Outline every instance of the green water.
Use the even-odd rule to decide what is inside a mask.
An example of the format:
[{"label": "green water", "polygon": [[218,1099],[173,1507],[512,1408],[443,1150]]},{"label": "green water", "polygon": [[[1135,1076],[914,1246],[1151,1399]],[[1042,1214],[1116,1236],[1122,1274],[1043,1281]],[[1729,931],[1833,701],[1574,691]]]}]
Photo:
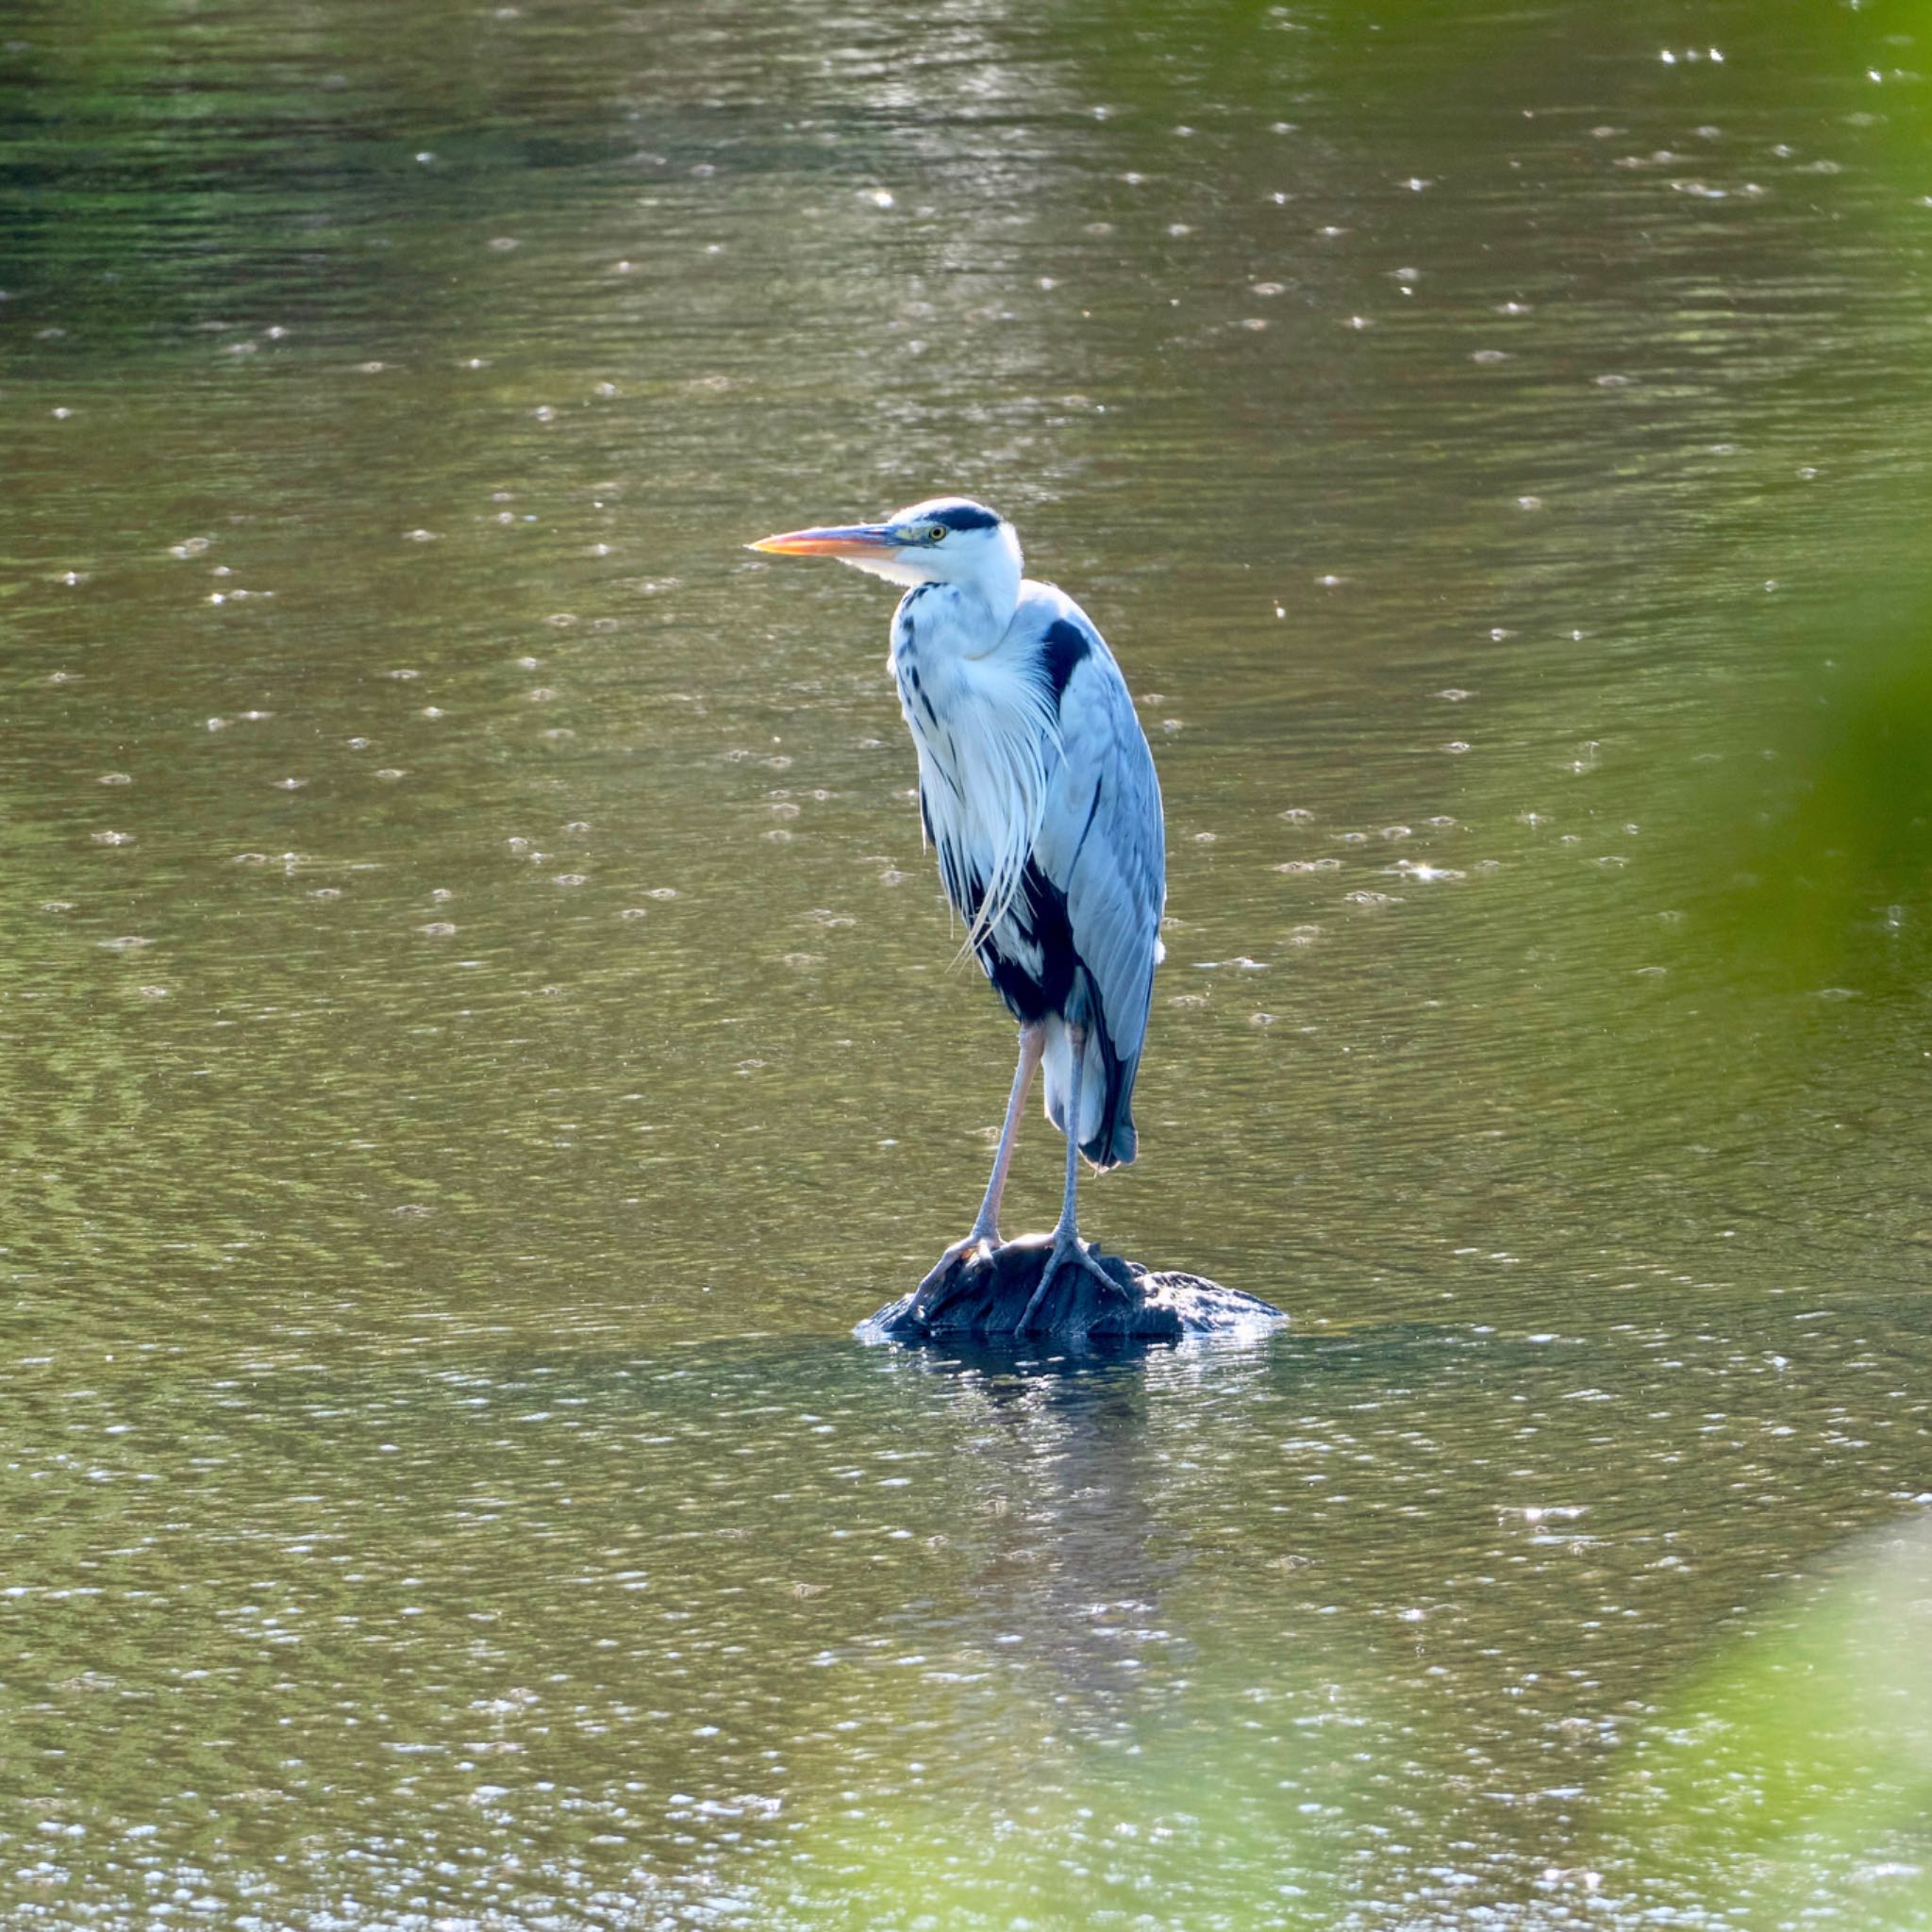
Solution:
[{"label": "green water", "polygon": [[[1655,1867],[1627,1794],[1686,1690],[1848,1538],[1918,1517],[1932,1487],[1925,722],[1884,682],[1932,469],[1932,171],[1917,20],[1818,7],[1298,8],[661,4],[13,5],[0,49],[0,1925],[558,1929],[753,1925],[1507,1926],[1788,1924],[1746,1854]],[[853,574],[747,556],[766,530],[872,515],[941,489],[985,495],[1106,630],[1141,703],[1168,805],[1171,924],[1141,1090],[1141,1161],[1083,1193],[1090,1233],[1277,1300],[1293,1325],[1261,1346],[1082,1363],[911,1357],[850,1339],[972,1216],[1010,1071],[1010,1031],[945,922],[884,660],[889,596]],[[1808,1924],[1871,1925],[1924,1838],[1809,1856]],[[1013,1227],[1051,1220],[1059,1158],[1035,1117],[1008,1195]],[[1848,712],[1897,754],[1875,803],[1844,775]]]}]

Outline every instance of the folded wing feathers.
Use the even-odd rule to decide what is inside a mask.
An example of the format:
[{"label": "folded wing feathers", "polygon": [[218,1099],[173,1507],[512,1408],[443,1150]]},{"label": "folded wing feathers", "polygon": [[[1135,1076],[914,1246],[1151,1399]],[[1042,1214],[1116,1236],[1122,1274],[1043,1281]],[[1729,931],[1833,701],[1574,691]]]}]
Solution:
[{"label": "folded wing feathers", "polygon": [[1087,970],[1116,1059],[1131,1064],[1144,1039],[1164,894],[1164,841],[1158,782],[1143,733],[1118,666],[1085,615],[1057,591],[1044,592],[1038,622],[1042,635],[1055,623],[1077,623],[1088,645],[1057,693],[1026,653],[979,659],[971,672],[978,704],[972,735],[947,733],[943,757],[908,708],[920,755],[923,827],[939,849],[947,896],[969,924],[961,957],[976,949],[1013,908],[1030,861],[1065,895],[1074,945]]},{"label": "folded wing feathers", "polygon": [[1039,838],[1037,861],[1066,895],[1074,945],[1092,981],[1114,1053],[1124,1063],[1137,1058],[1144,1040],[1164,895],[1164,841],[1158,782],[1146,743],[1118,667],[1095,635],[1092,654],[1074,670],[1060,702],[1063,757]]}]

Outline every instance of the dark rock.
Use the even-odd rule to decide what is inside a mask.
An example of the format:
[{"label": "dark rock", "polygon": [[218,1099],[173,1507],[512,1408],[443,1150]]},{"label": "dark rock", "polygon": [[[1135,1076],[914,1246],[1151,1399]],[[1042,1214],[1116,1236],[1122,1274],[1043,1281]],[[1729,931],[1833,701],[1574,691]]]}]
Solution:
[{"label": "dark rock", "polygon": [[1067,1265],[1057,1276],[1031,1327],[1022,1335],[1018,1325],[1039,1283],[1051,1249],[1051,1236],[1034,1235],[1013,1240],[990,1256],[958,1258],[918,1308],[913,1293],[891,1303],[856,1330],[861,1339],[910,1341],[934,1340],[1178,1341],[1186,1336],[1258,1330],[1288,1318],[1281,1311],[1251,1295],[1184,1272],[1153,1270],[1094,1249],[1093,1256],[1118,1286],[1110,1293],[1086,1270]]}]

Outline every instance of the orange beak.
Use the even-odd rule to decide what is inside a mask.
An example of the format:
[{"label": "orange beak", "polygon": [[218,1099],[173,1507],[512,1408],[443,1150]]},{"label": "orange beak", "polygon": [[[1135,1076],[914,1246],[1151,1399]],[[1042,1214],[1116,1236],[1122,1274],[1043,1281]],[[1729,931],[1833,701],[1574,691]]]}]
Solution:
[{"label": "orange beak", "polygon": [[904,540],[888,525],[808,528],[767,537],[746,546],[754,550],[785,555],[866,556],[900,547]]}]

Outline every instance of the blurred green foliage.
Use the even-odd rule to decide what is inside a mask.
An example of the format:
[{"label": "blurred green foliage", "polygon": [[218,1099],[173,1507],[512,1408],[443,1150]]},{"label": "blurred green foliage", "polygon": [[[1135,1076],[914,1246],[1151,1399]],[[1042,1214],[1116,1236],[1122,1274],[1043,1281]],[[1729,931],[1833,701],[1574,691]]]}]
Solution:
[{"label": "blurred green foliage", "polygon": [[1605,1817],[1605,1840],[1636,1848],[1635,1876],[1645,1882],[1667,1874],[1707,1890],[1707,1904],[1727,1910],[1726,1923],[1766,1929],[1828,1916],[1875,1931],[1932,1924],[1932,1539],[1916,1524],[1857,1545],[1833,1575],[1800,1591],[1769,1620],[1772,1627],[1726,1648],[1706,1678],[1674,1699],[1661,1721],[1640,1742]]},{"label": "blurred green foliage", "polygon": [[[1683,1924],[1686,1909],[1757,1932],[1811,1921],[1891,1932],[1932,1924],[1932,1538],[1918,1522],[1842,1551],[1825,1574],[1794,1588],[1763,1623],[1725,1642],[1708,1671],[1673,1694],[1612,1766],[1597,1793],[1593,1861],[1544,1873],[1550,1892],[1590,1897],[1617,1923],[1648,1905]],[[1350,1886],[1324,1850],[1364,1824],[1371,1801],[1364,1768],[1337,1754],[1324,1774],[1282,1779],[1278,1752],[1257,1747],[1232,1689],[1214,1725],[1147,1740],[1132,1756],[1088,1749],[1074,1768],[1049,1736],[1039,1740],[1041,1786],[1058,1794],[985,1791],[903,1803],[889,1817],[827,1811],[810,1830],[768,1898],[766,1923],[843,1932],[1027,1927],[1032,1932],[1084,1932],[1091,1926],[1316,1929],[1341,1922],[1353,1889],[1374,1879],[1358,1869]],[[1359,1658],[1352,1684],[1326,1687],[1327,1721],[1346,1724],[1351,1705],[1387,1702]]]},{"label": "blurred green foliage", "polygon": [[1787,644],[1801,697],[1780,737],[1761,748],[1752,780],[1715,779],[1711,796],[1690,820],[1712,827],[1708,876],[1716,915],[1747,974],[1762,972],[1782,984],[1874,991],[1906,983],[1928,965],[1927,930],[1932,918],[1932,594],[1910,581],[1815,614]]}]

